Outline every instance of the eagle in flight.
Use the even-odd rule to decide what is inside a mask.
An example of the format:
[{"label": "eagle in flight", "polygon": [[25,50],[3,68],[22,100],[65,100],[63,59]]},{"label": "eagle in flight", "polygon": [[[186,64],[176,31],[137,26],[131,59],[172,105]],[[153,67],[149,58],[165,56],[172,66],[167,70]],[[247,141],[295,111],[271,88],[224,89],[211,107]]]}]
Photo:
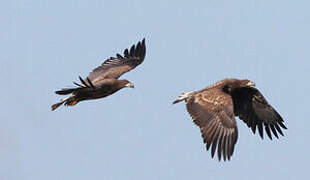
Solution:
[{"label": "eagle in flight", "polygon": [[253,82],[248,80],[228,79],[224,79],[209,86],[201,90],[181,94],[178,99],[173,102],[173,104],[183,101],[185,101],[187,110],[196,125],[199,126],[207,150],[211,149],[211,156],[213,158],[217,148],[217,153],[219,162],[223,156],[224,161],[229,160],[233,154],[235,145],[238,138],[238,131],[235,116],[238,116],[252,131],[255,134],[257,128],[260,136],[263,140],[264,134],[264,129],[269,138],[272,140],[272,134],[278,139],[278,133],[283,136],[282,129],[287,129],[282,118],[279,114],[267,101],[255,86]]},{"label": "eagle in flight", "polygon": [[61,101],[51,106],[53,111],[54,110],[64,103],[64,105],[69,106],[73,106],[81,101],[94,99],[103,98],[112,94],[123,88],[128,87],[133,88],[134,86],[132,83],[125,79],[119,80],[118,78],[123,74],[133,69],[143,62],[146,54],[145,38],[143,40],[132,46],[129,50],[125,48],[124,55],[116,54],[116,57],[111,57],[108,59],[101,65],[96,68],[90,73],[86,79],[79,78],[81,82],[80,84],[74,82],[74,84],[78,86],[74,88],[66,88],[55,92],[56,94],[61,95],[66,95],[71,94],[71,96],[60,100]]}]

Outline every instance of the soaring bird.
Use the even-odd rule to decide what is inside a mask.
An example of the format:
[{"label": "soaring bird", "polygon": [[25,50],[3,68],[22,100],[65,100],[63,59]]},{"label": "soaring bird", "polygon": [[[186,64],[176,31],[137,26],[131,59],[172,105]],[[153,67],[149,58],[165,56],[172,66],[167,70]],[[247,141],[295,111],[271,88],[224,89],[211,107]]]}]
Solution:
[{"label": "soaring bird", "polygon": [[112,94],[125,87],[133,88],[134,86],[132,83],[125,79],[119,80],[118,78],[123,74],[133,69],[143,62],[146,54],[145,39],[132,46],[129,50],[125,48],[124,55],[116,54],[116,57],[111,57],[105,61],[91,72],[86,79],[79,78],[81,82],[80,84],[73,82],[78,87],[72,88],[65,88],[57,91],[54,93],[61,95],[66,95],[71,94],[71,96],[63,99],[59,102],[51,106],[53,111],[58,107],[63,104],[67,106],[73,106],[81,101],[94,99],[103,98]]},{"label": "soaring bird", "polygon": [[174,104],[185,100],[187,110],[196,125],[199,126],[203,140],[206,145],[206,149],[209,150],[212,144],[211,153],[212,158],[213,158],[217,148],[218,159],[221,160],[221,156],[223,157],[224,161],[229,160],[233,154],[235,145],[238,137],[238,131],[235,116],[238,116],[252,131],[255,135],[256,127],[260,136],[263,140],[264,134],[264,128],[267,135],[272,140],[272,132],[275,137],[278,138],[278,133],[283,136],[282,128],[287,129],[282,118],[279,114],[267,101],[255,86],[254,82],[248,80],[230,79],[224,79],[201,90],[181,94],[173,103]]}]

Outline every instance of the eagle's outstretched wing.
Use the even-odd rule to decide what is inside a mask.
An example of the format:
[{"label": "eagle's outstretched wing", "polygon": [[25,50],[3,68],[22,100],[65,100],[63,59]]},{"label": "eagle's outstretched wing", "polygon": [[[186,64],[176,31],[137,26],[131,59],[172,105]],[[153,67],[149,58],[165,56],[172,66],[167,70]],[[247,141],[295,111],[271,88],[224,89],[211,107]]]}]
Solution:
[{"label": "eagle's outstretched wing", "polygon": [[199,126],[207,151],[212,145],[211,152],[211,156],[214,157],[215,152],[217,148],[218,159],[220,160],[222,155],[225,162],[226,159],[230,160],[233,153],[235,144],[236,144],[238,136],[238,132],[233,110],[233,104],[232,99],[230,95],[224,93],[217,89],[211,89],[207,90],[201,91],[189,97],[186,101],[187,110],[193,119],[195,124]]},{"label": "eagle's outstretched wing", "polygon": [[267,134],[270,139],[272,139],[271,130],[274,136],[278,138],[278,132],[283,136],[283,132],[280,128],[287,129],[283,122],[284,122],[282,118],[279,114],[267,101],[263,96],[256,88],[252,87],[247,87],[245,88],[238,88],[232,92],[232,96],[234,104],[234,109],[235,115],[244,121],[248,126],[248,127],[252,129],[253,133],[255,133],[257,127],[259,134],[263,139],[263,126]]},{"label": "eagle's outstretched wing", "polygon": [[146,53],[145,39],[141,40],[143,41],[137,43],[137,45],[133,45],[130,49],[131,50],[125,49],[124,54],[123,56],[119,54],[116,54],[116,57],[111,57],[104,62],[104,63],[93,70],[86,79],[88,82],[87,78],[94,84],[104,79],[117,79],[123,74],[133,69],[137,66],[142,63],[145,57]]}]

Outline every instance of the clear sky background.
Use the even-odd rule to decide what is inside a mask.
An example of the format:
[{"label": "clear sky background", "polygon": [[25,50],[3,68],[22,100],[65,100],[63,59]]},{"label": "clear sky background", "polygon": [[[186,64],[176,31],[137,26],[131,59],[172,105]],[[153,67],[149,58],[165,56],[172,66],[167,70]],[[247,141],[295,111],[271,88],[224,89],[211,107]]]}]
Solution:
[{"label": "clear sky background", "polygon": [[[109,0],[94,0],[90,1],[74,0],[5,0],[0,2],[0,78],[1,82],[0,121],[0,180],[86,180],[122,180],[126,179],[139,180],[175,179],[180,180],[197,179],[236,179],[240,180],[283,179],[309,179],[309,150],[310,122],[308,116],[309,111],[310,27],[310,1],[262,0],[203,0],[199,1],[167,0],[146,1],[140,0],[125,1]],[[238,118],[239,137],[234,154],[230,162],[220,162],[216,159],[211,159],[210,152],[206,152],[200,134],[199,128],[195,126],[186,111],[184,104],[170,105],[181,92],[201,89],[225,77],[247,78],[255,82],[259,90],[283,117],[288,128],[284,137],[273,141],[254,135]],[[50,106],[61,98],[53,92],[64,87],[72,87],[72,81],[78,81],[79,74],[84,77],[107,58],[117,54],[146,37],[147,54],[144,62],[134,70],[122,76],[135,84],[135,89],[124,89],[107,98],[93,101],[83,102],[73,107],[61,107],[52,113]]]}]

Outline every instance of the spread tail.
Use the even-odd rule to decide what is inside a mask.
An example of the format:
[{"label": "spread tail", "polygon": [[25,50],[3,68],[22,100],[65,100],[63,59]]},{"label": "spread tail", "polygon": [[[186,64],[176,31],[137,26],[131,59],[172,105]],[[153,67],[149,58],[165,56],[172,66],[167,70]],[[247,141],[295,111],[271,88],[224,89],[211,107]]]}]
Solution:
[{"label": "spread tail", "polygon": [[172,103],[175,104],[187,99],[192,92],[186,92],[188,93],[183,93]]}]

